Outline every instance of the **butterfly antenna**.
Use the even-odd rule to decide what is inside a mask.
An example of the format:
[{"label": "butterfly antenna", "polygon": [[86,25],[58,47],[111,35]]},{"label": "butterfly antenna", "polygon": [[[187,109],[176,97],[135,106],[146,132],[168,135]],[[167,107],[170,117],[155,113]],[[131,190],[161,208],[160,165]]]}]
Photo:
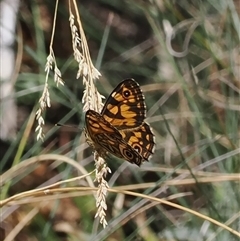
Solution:
[{"label": "butterfly antenna", "polygon": [[83,131],[83,128],[78,127],[77,125],[67,125],[59,123],[55,124],[55,126],[57,126],[71,128],[77,129]]}]

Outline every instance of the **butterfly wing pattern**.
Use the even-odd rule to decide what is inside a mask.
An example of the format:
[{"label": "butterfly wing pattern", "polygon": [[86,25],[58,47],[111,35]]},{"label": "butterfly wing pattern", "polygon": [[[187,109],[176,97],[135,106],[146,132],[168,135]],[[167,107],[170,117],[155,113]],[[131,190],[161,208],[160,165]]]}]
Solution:
[{"label": "butterfly wing pattern", "polygon": [[148,161],[150,159],[154,152],[155,148],[155,137],[152,131],[150,126],[146,123],[144,122],[142,126],[139,128],[133,131],[131,131],[121,132],[123,139],[134,149],[142,156],[144,160]]},{"label": "butterfly wing pattern", "polygon": [[129,129],[136,128],[142,125],[143,122],[146,117],[146,108],[144,100],[144,96],[141,90],[139,84],[135,80],[131,79],[126,79],[119,84],[113,91],[109,96],[101,112],[105,120],[106,120],[119,130]]},{"label": "butterfly wing pattern", "polygon": [[108,152],[118,157],[126,160],[139,166],[145,161],[149,160],[154,151],[155,145],[155,138],[150,126],[143,120],[146,118],[146,107],[143,94],[138,83],[132,79],[126,79],[119,84],[113,91],[108,98],[100,114],[93,110],[88,110],[86,113],[85,120],[86,124],[85,131],[86,139],[89,145],[98,152],[99,155],[104,157]]},{"label": "butterfly wing pattern", "polygon": [[90,145],[99,153],[99,155],[104,157],[107,151],[108,152],[120,158],[126,159],[130,162],[135,164],[140,165],[142,161],[142,156],[127,143],[122,137],[119,131],[108,122],[104,119],[102,115],[92,110],[88,110],[86,113],[86,127],[88,131],[88,135],[87,140]]}]

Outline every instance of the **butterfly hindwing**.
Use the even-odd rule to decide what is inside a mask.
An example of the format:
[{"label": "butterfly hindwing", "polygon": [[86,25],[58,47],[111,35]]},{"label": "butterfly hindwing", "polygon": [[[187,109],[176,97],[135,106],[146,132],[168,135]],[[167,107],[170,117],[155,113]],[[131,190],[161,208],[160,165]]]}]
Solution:
[{"label": "butterfly hindwing", "polygon": [[149,160],[154,152],[155,146],[155,137],[150,126],[146,123],[144,121],[144,124],[139,128],[132,131],[121,131],[122,136],[125,141],[134,149],[138,151],[140,154],[146,161]]}]

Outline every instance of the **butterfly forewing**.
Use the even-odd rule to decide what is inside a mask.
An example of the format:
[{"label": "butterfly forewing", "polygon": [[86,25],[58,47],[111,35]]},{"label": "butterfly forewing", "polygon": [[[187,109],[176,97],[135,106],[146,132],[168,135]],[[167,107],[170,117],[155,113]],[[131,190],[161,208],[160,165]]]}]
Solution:
[{"label": "butterfly forewing", "polygon": [[102,115],[92,110],[88,110],[86,113],[85,117],[86,127],[89,133],[91,138],[94,139],[94,136],[97,134],[108,133],[109,135],[111,134],[115,134],[116,138],[121,139],[122,137],[118,130],[114,127],[102,117]]},{"label": "butterfly forewing", "polygon": [[105,156],[108,152],[120,158],[123,158],[132,163],[139,165],[142,163],[142,156],[127,143],[122,137],[119,131],[108,122],[98,113],[92,110],[88,110],[86,113],[85,120],[86,124],[86,128],[85,132],[86,132],[87,141],[100,155]]},{"label": "butterfly forewing", "polygon": [[101,113],[105,120],[106,120],[119,130],[129,129],[133,129],[140,126],[143,122],[146,116],[146,108],[144,100],[144,96],[141,90],[139,84],[135,80],[131,79],[127,79],[123,81],[115,88],[106,101]]}]

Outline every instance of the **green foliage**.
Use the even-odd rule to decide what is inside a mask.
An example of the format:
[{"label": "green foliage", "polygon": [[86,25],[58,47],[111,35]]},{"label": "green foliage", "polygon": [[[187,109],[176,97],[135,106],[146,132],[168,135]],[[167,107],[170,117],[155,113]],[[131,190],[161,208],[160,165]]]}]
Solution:
[{"label": "green foliage", "polygon": [[[112,1],[100,0],[96,1],[79,1],[80,15],[93,61],[98,63],[102,77],[96,83],[99,92],[107,97],[113,88],[123,79],[131,77],[138,81],[144,92],[148,109],[148,121],[153,128],[156,136],[156,151],[150,163],[144,163],[140,169],[112,157],[108,158],[112,173],[107,177],[114,187],[133,184],[156,183],[144,189],[138,188],[137,192],[161,198],[177,195],[172,201],[197,211],[226,224],[234,230],[239,230],[238,224],[240,207],[239,180],[233,180],[232,175],[239,173],[239,110],[239,86],[239,45],[240,33],[239,8],[236,1],[124,1],[120,0]],[[94,170],[92,151],[85,145],[82,131],[55,127],[56,123],[76,125],[81,129],[84,125],[84,115],[81,101],[83,93],[82,79],[76,79],[78,65],[74,62],[68,16],[68,5],[60,0],[54,46],[54,53],[62,73],[65,86],[56,87],[52,75],[50,87],[51,108],[46,109],[45,143],[36,142],[33,123],[28,121],[31,112],[35,107],[42,92],[45,81],[44,71],[52,27],[53,5],[51,1],[39,4],[33,0],[22,4],[19,13],[19,21],[23,34],[23,55],[20,72],[15,85],[16,92],[15,97],[19,113],[23,115],[22,108],[27,108],[27,117],[18,124],[18,133],[15,140],[11,140],[1,157],[2,173],[10,167],[31,157],[47,153],[53,153],[70,156],[88,171]],[[104,230],[94,218],[96,208],[93,195],[74,197],[74,205],[79,209],[80,217],[68,230],[56,231],[55,224],[59,222],[67,223],[63,216],[55,216],[56,210],[51,211],[52,219],[48,219],[40,210],[25,232],[26,236],[41,240],[144,240],[148,241],[163,240],[239,240],[233,234],[195,216],[165,205],[156,204],[148,208],[149,201],[142,198],[124,195],[119,192],[108,195],[107,219],[110,225]],[[43,183],[53,179],[57,181],[61,179],[61,175],[66,179],[80,174],[63,164],[58,168],[53,164],[40,170],[30,167],[16,179],[4,187],[8,197],[28,188],[29,182],[40,185],[36,180],[41,177]],[[172,25],[176,33],[171,40],[171,49],[167,46],[163,23],[167,20]],[[176,179],[180,181],[191,178],[194,182],[164,186],[165,182]],[[171,51],[180,53],[186,49],[188,54],[178,57],[172,56]],[[216,183],[214,179],[222,176],[230,179]],[[111,24],[107,25],[110,12],[114,14]],[[33,126],[32,131],[26,136],[26,129]],[[23,190],[16,187],[17,182],[21,182]],[[79,186],[87,186],[86,182],[82,181]],[[29,172],[35,170],[35,174],[30,177]],[[163,171],[166,166],[172,171]],[[27,137],[27,144],[21,140]],[[143,206],[147,208],[138,213]],[[204,183],[201,178],[209,180]],[[21,212],[28,213],[20,207]],[[195,172],[202,171],[205,175]],[[61,236],[65,231],[67,236]]]}]

